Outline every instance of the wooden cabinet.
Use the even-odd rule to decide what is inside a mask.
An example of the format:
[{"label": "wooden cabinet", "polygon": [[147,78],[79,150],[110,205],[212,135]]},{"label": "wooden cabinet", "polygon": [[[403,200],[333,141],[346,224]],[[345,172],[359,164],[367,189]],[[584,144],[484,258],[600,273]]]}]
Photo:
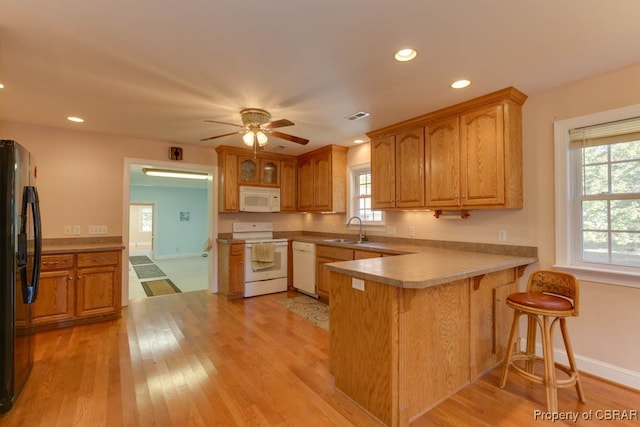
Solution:
[{"label": "wooden cabinet", "polygon": [[97,252],[93,253],[83,253],[77,255],[77,281],[76,304],[76,317],[91,317],[119,312],[121,304],[120,279],[120,252]]},{"label": "wooden cabinet", "polygon": [[505,126],[514,126],[519,121],[512,117],[505,119],[505,112],[513,110],[506,102],[480,108],[427,126],[427,206],[437,208],[522,208],[521,145],[519,137],[514,143],[505,130]]},{"label": "wooden cabinet", "polygon": [[42,260],[39,286],[37,300],[33,307],[33,325],[49,324],[73,319],[74,315],[74,296],[76,275],[75,272],[75,262],[74,255],[70,254],[63,255],[45,255]]},{"label": "wooden cabinet", "polygon": [[281,211],[290,212],[297,210],[297,160],[284,160],[280,162],[281,176],[280,191],[280,205]]},{"label": "wooden cabinet", "polygon": [[[425,150],[424,155],[424,185],[425,197],[423,207],[439,210],[522,208],[522,106],[528,97],[513,87],[510,87],[481,97],[368,133],[372,140],[372,166],[373,204],[376,209],[387,209],[399,207],[391,202],[393,188],[402,189],[415,187],[405,175],[404,183],[398,184],[397,169],[395,178],[388,169],[392,163],[397,165],[397,151],[390,149],[390,138],[398,139],[404,129],[424,127]],[[393,183],[393,187],[385,187],[385,182]],[[417,177],[416,172],[406,172],[411,176]],[[385,158],[389,165],[384,164]]]},{"label": "wooden cabinet", "polygon": [[219,150],[217,147],[218,157],[218,180],[219,184],[218,199],[218,208],[219,212],[237,212],[239,208],[238,165],[238,157],[236,153]]},{"label": "wooden cabinet", "polygon": [[424,207],[425,194],[424,167],[425,150],[424,145],[424,127],[417,128],[391,135],[386,135],[372,141],[371,148],[372,190],[372,209],[410,208]]},{"label": "wooden cabinet", "polygon": [[261,152],[256,155],[250,150],[226,146],[218,146],[216,150],[218,157],[218,212],[239,212],[239,185],[270,187],[281,188],[281,210],[288,211],[296,209],[295,195],[296,191],[296,182],[295,169],[297,164],[295,157],[271,153]]},{"label": "wooden cabinet", "polygon": [[119,318],[121,311],[121,251],[99,251],[86,253],[73,253],[43,256],[42,267],[38,297],[34,305],[34,324],[38,330],[69,326],[82,323]]},{"label": "wooden cabinet", "polygon": [[316,245],[316,289],[319,299],[327,303],[329,302],[330,284],[330,272],[324,268],[324,264],[340,261],[353,260],[354,258],[354,250],[352,249],[332,246]]},{"label": "wooden cabinet", "polygon": [[245,247],[244,243],[233,243],[229,244],[224,242],[218,242],[218,292],[228,299],[242,298],[244,291],[244,257]]},{"label": "wooden cabinet", "polygon": [[330,145],[302,155],[298,157],[298,211],[346,212],[347,170],[346,160],[348,148],[334,145]]}]

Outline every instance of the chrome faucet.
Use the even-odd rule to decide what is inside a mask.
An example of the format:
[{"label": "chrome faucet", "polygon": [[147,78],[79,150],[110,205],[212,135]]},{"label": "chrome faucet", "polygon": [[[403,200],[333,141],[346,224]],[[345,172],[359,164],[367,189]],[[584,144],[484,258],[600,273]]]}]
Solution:
[{"label": "chrome faucet", "polygon": [[359,222],[359,238],[358,243],[362,243],[362,241],[366,240],[366,236],[367,235],[363,234],[362,221],[358,216],[354,216],[350,218],[347,224],[347,229],[351,224],[351,222],[355,219],[357,219]]}]

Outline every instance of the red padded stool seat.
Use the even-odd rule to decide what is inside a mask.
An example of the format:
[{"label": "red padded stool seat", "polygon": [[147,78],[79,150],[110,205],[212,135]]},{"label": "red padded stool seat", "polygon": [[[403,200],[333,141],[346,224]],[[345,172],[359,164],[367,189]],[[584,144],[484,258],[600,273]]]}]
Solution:
[{"label": "red padded stool seat", "polygon": [[[508,296],[507,305],[515,310],[500,385],[501,389],[505,386],[509,370],[534,382],[545,385],[547,398],[547,411],[557,413],[557,387],[575,386],[580,402],[585,401],[573,353],[566,326],[566,318],[578,315],[579,284],[576,278],[570,274],[553,271],[539,270],[530,275],[526,292],[515,293]],[[552,332],[555,322],[559,323],[570,367],[567,367],[554,362]],[[519,325],[519,317],[526,314],[528,321],[526,352],[514,351]],[[536,336],[536,329],[539,325],[542,332],[542,357],[535,355]],[[533,368],[535,362],[544,363],[544,375],[534,375]],[[562,371],[569,377],[565,379],[557,379],[556,368]],[[525,360],[524,368],[513,362]]]}]

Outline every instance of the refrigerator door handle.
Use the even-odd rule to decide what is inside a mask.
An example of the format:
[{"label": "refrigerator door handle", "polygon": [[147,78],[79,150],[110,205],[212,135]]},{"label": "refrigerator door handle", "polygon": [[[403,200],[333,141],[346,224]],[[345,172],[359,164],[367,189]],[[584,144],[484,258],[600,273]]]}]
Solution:
[{"label": "refrigerator door handle", "polygon": [[[28,304],[32,303],[36,300],[38,291],[42,254],[42,239],[41,218],[39,206],[39,200],[36,187],[30,186],[25,186],[23,192],[23,198],[21,216],[21,226],[18,238],[18,265],[22,286],[23,303]],[[27,209],[30,204],[33,221],[34,255],[31,281],[27,276],[27,266],[28,262],[27,247],[27,232],[26,228],[28,215]]]}]

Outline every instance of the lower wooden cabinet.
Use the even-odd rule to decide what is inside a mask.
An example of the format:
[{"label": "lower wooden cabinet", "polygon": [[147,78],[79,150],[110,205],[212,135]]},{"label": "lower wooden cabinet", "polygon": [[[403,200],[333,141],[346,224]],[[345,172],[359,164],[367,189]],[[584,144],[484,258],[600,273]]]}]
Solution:
[{"label": "lower wooden cabinet", "polygon": [[340,261],[353,260],[354,258],[354,250],[346,248],[331,246],[316,245],[316,290],[320,300],[327,303],[329,302],[330,284],[330,272],[324,268],[324,264]]},{"label": "lower wooden cabinet", "polygon": [[229,244],[224,242],[218,242],[218,292],[228,299],[242,298],[244,293],[244,251],[245,247],[244,243],[233,243]]},{"label": "lower wooden cabinet", "polygon": [[33,310],[34,314],[33,321],[36,329],[40,330],[71,326],[75,324],[112,319],[120,317],[121,309],[121,251],[106,251],[104,252],[76,253],[43,256],[38,294]]}]

